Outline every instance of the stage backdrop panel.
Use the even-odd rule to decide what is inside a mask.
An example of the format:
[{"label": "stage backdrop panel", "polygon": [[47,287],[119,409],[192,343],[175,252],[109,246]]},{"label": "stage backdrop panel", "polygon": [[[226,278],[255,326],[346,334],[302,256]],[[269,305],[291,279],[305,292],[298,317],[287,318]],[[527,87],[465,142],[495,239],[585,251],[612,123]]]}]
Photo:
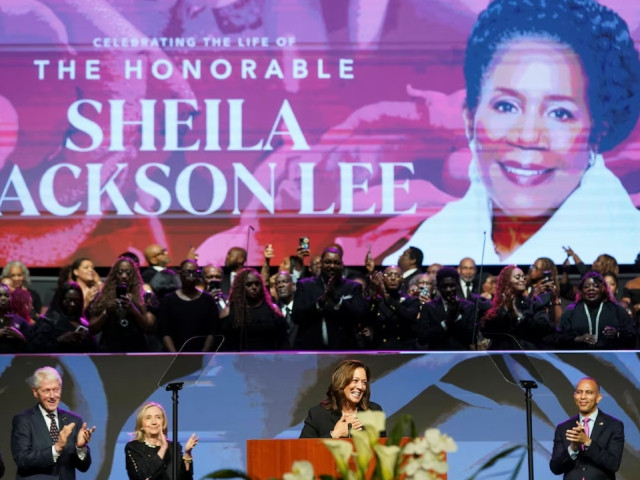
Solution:
[{"label": "stage backdrop panel", "polygon": [[[420,431],[436,426],[454,438],[460,450],[450,455],[450,479],[467,479],[485,460],[506,447],[526,443],[524,391],[513,383],[519,379],[536,379],[539,385],[533,392],[533,431],[536,476],[551,477],[548,467],[555,425],[575,413],[572,392],[577,380],[588,375],[601,381],[603,396],[602,409],[625,422],[626,445],[619,479],[635,480],[640,463],[640,423],[635,401],[638,397],[640,362],[636,352],[570,353],[548,353],[522,355],[458,353],[377,354],[373,353],[315,354],[223,354],[212,356],[184,355],[170,366],[173,357],[159,355],[36,356],[4,356],[0,358],[0,443],[10,479],[16,470],[9,451],[11,418],[16,413],[33,405],[34,399],[26,381],[35,368],[46,365],[55,366],[63,375],[63,407],[78,412],[89,424],[97,427],[91,443],[93,464],[89,472],[79,478],[121,480],[126,477],[124,447],[134,429],[135,413],[139,405],[150,400],[163,403],[171,418],[171,394],[157,384],[161,381],[185,381],[179,404],[179,441],[184,442],[193,431],[202,439],[194,452],[196,479],[218,468],[246,469],[246,443],[247,439],[298,438],[308,409],[324,397],[334,365],[346,358],[359,358],[370,366],[372,399],[383,406],[391,426],[401,414],[412,414]],[[493,473],[513,470],[523,450],[495,466]],[[526,467],[518,478],[527,478]]]}]

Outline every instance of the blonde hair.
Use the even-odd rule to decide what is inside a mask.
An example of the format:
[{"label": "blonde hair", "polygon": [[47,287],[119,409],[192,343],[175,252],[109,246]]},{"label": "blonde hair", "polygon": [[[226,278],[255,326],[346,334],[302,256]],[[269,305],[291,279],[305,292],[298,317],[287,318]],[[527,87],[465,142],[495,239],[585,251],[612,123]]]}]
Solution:
[{"label": "blonde hair", "polygon": [[163,419],[162,426],[162,430],[165,436],[166,436],[168,432],[167,423],[167,416],[163,406],[156,402],[147,402],[140,407],[136,415],[135,431],[133,432],[134,440],[140,441],[144,441],[144,434],[142,431],[142,420],[147,410],[152,407],[156,407],[160,409],[162,413]]}]

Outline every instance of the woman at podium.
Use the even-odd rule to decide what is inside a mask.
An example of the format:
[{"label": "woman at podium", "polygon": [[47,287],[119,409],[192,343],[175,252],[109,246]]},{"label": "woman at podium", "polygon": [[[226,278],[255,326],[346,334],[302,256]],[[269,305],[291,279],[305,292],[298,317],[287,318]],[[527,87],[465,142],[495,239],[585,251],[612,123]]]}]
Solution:
[{"label": "woman at podium", "polygon": [[318,405],[310,408],[299,438],[342,438],[349,437],[351,430],[359,430],[363,428],[358,418],[358,413],[367,410],[382,410],[381,406],[370,401],[370,370],[366,365],[357,360],[344,360],[337,366],[332,375],[325,399]]}]

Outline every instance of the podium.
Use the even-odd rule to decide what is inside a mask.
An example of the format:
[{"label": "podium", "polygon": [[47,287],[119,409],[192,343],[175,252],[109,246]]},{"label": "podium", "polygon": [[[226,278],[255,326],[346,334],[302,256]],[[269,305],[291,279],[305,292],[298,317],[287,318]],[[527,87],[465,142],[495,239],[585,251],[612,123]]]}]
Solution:
[{"label": "podium", "polygon": [[247,440],[247,473],[252,477],[262,480],[273,478],[282,478],[283,474],[291,471],[293,462],[299,460],[307,460],[313,464],[315,476],[323,474],[335,476],[338,474],[334,459],[327,447],[322,443],[322,439],[276,439],[274,440]]},{"label": "podium", "polygon": [[[307,460],[313,465],[315,476],[326,475],[337,477],[339,473],[332,455],[327,447],[322,443],[322,439],[273,439],[269,440],[247,440],[246,448],[247,454],[247,472],[249,476],[261,480],[267,480],[273,478],[281,478],[285,473],[290,472],[294,461],[301,460]],[[404,437],[402,445],[411,440]],[[446,480],[446,474],[437,478]],[[381,442],[385,441],[384,437]]]}]

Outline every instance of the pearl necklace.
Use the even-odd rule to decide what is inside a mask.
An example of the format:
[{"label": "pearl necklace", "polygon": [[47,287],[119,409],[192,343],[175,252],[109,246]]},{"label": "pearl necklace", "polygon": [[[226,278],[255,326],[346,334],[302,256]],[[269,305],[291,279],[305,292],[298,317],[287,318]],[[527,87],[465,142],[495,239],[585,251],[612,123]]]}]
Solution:
[{"label": "pearl necklace", "polygon": [[357,418],[358,409],[357,407],[351,412],[345,412],[343,409],[342,413],[347,416],[352,416],[355,418]]}]

